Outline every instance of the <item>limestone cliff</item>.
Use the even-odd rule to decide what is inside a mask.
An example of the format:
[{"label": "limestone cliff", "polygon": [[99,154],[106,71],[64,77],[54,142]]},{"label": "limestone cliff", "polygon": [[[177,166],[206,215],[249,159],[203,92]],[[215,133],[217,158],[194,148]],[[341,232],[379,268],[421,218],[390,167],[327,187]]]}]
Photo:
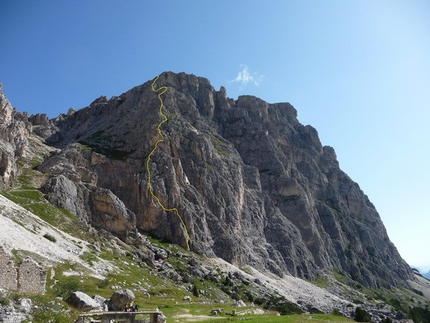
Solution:
[{"label": "limestone cliff", "polygon": [[[38,169],[52,176],[41,188],[50,201],[73,212],[89,225],[112,232],[130,243],[137,243],[138,232],[149,233],[186,247],[186,236],[191,236],[190,249],[207,256],[219,256],[237,266],[249,265],[270,270],[281,276],[287,274],[312,280],[322,272],[339,271],[370,287],[401,285],[413,274],[389,239],[383,224],[375,208],[359,187],[339,167],[333,147],[322,146],[314,127],[300,125],[295,108],[287,103],[270,104],[253,96],[242,96],[235,100],[228,98],[223,87],[217,92],[205,78],[168,72],[161,74],[154,87],[168,86],[162,97],[164,103],[163,112],[169,120],[160,127],[165,138],[146,165],[147,159],[160,136],[156,128],[162,119],[159,113],[160,102],[149,81],[111,99],[100,97],[84,109],[69,112],[53,120],[39,116],[30,118],[38,135],[44,137],[47,143],[60,149],[41,164]],[[149,169],[154,193],[167,208],[177,208],[186,226],[174,212],[163,211],[149,191],[147,165]]]},{"label": "limestone cliff", "polygon": [[8,187],[11,185],[16,177],[18,170],[16,163],[17,158],[24,156],[28,153],[28,139],[31,133],[31,126],[27,115],[17,112],[11,105],[4,93],[0,82],[0,189]]}]

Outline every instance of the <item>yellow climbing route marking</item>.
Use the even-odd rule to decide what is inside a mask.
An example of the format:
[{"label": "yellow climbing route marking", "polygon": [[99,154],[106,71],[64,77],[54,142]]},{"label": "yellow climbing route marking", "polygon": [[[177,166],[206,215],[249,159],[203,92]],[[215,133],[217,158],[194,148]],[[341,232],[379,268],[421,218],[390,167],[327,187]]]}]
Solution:
[{"label": "yellow climbing route marking", "polygon": [[165,211],[170,212],[174,212],[181,222],[185,232],[185,237],[186,241],[187,249],[190,250],[189,242],[190,238],[186,225],[177,208],[168,208],[163,205],[159,198],[154,193],[153,187],[151,182],[150,161],[152,156],[157,149],[159,144],[164,141],[164,137],[161,130],[161,126],[168,121],[167,117],[163,112],[164,103],[161,96],[168,90],[167,86],[162,86],[156,89],[155,84],[159,77],[158,75],[153,81],[151,85],[152,92],[158,93],[158,98],[160,102],[159,110],[159,114],[162,116],[163,120],[158,124],[157,129],[160,139],[157,140],[152,150],[147,157],[146,166],[148,177],[148,185],[150,193],[155,199],[160,207]]}]

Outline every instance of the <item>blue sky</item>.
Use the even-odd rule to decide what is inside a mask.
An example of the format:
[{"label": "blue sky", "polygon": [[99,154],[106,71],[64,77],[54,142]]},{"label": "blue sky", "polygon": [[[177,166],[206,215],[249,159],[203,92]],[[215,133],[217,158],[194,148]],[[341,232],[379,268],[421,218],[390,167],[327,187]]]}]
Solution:
[{"label": "blue sky", "polygon": [[251,0],[181,1],[43,0],[1,0],[0,5],[0,81],[12,105],[19,110],[31,113],[46,113],[52,118],[72,107],[78,109],[86,106],[101,95],[118,95],[154,77],[164,71],[185,72],[207,77],[217,89],[222,85],[226,87],[228,96],[235,98],[242,94],[252,94],[272,103],[286,101],[296,106],[300,123],[312,125],[318,130],[322,143],[335,148],[341,168],[360,186],[377,208],[386,226],[389,236],[408,263],[426,270],[430,269],[430,198],[429,194],[430,166],[430,2],[426,0],[397,0],[255,1]]}]

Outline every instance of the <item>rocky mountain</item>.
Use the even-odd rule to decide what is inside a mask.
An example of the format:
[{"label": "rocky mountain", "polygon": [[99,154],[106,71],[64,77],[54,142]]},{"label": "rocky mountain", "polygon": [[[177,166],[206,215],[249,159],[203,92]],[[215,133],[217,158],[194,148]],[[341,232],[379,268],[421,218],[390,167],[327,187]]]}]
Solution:
[{"label": "rocky mountain", "polygon": [[43,147],[46,157],[37,169],[46,175],[39,188],[50,202],[75,214],[84,224],[115,235],[128,244],[140,245],[142,233],[164,239],[208,257],[219,257],[238,267],[249,266],[275,273],[279,276],[288,275],[313,281],[325,273],[336,271],[370,288],[403,286],[414,274],[389,239],[383,224],[375,208],[357,184],[340,169],[333,148],[322,145],[314,128],[299,123],[296,109],[288,103],[271,104],[252,96],[242,96],[235,100],[227,97],[225,89],[215,90],[207,79],[189,74],[165,72],[155,82],[149,81],[111,99],[100,97],[85,108],[50,119],[45,115],[27,115],[13,110],[4,95],[0,95],[0,171],[2,188],[11,186],[18,170],[16,158]]}]

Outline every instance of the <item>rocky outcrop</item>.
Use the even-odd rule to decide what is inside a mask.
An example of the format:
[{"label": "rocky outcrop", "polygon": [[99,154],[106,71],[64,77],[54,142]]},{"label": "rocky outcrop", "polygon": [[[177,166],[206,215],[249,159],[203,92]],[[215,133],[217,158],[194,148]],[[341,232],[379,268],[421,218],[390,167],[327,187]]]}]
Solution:
[{"label": "rocky outcrop", "polygon": [[90,170],[92,166],[104,160],[106,158],[96,153],[83,149],[78,145],[71,145],[61,152],[40,165],[39,169],[50,174],[56,175],[49,180],[41,187],[41,191],[47,194],[44,196],[53,204],[59,207],[66,209],[79,217],[84,224],[91,224],[96,228],[106,230],[120,237],[126,241],[128,237],[133,234],[136,227],[136,218],[134,213],[128,209],[120,199],[108,189],[97,186],[98,180],[98,175]]},{"label": "rocky outcrop", "polygon": [[41,154],[48,153],[52,148],[43,144],[41,138],[48,136],[58,130],[55,126],[53,122],[49,120],[47,116],[42,114],[31,116],[24,112],[20,112],[14,109],[3,92],[2,86],[0,82],[0,189],[10,188],[15,181],[20,172],[17,161],[22,158],[30,159]]},{"label": "rocky outcrop", "polygon": [[25,155],[26,155],[28,144],[28,139],[31,133],[31,125],[27,120],[26,115],[18,112],[13,108],[3,92],[2,86],[0,83],[0,189],[11,186],[18,173],[18,168],[16,164],[16,159]]},{"label": "rocky outcrop", "polygon": [[[160,101],[148,82],[112,99],[101,97],[82,110],[72,110],[48,122],[44,116],[30,118],[39,135],[44,136],[49,144],[61,149],[46,159],[38,169],[52,177],[41,189],[51,202],[67,209],[92,226],[114,233],[126,241],[137,239],[141,231],[187,247],[188,235],[191,249],[206,256],[219,256],[237,266],[250,265],[282,275],[291,275],[312,280],[322,272],[338,271],[369,287],[401,285],[413,274],[387,236],[384,226],[375,208],[357,184],[340,169],[333,148],[322,145],[314,128],[300,124],[294,107],[287,103],[270,104],[252,96],[242,96],[235,100],[228,98],[223,87],[217,92],[206,79],[187,74],[162,73],[154,87],[167,86],[167,91],[162,96],[164,104],[163,111],[168,120],[160,127],[165,139],[150,156],[155,144],[161,138],[157,130],[162,118],[159,113]],[[179,216],[160,207],[157,199],[168,209],[177,208]],[[150,193],[149,178],[156,198]]]}]

